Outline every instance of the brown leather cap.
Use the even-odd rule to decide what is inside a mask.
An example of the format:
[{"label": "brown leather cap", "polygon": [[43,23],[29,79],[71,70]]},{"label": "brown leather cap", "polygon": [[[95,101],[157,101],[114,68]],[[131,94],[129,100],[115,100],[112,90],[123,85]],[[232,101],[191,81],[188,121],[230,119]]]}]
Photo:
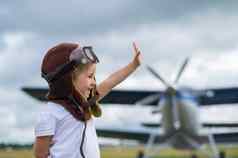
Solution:
[{"label": "brown leather cap", "polygon": [[78,44],[72,43],[61,43],[48,50],[45,56],[44,56],[41,68],[42,72],[48,73],[51,72],[55,71],[57,67],[64,64],[69,61],[69,57],[71,53],[74,49],[78,47]]},{"label": "brown leather cap", "polygon": [[[74,49],[78,47],[78,44],[74,43],[60,43],[47,51],[46,55],[44,56],[43,61],[41,67],[41,71],[46,74],[50,72],[54,72],[57,68],[58,67],[68,62],[69,61],[69,57],[71,53]],[[72,92],[72,81],[70,73],[67,73],[59,79],[52,83],[48,83],[49,85],[49,92],[47,96],[48,99],[55,98],[59,98],[67,96],[68,94]]]}]

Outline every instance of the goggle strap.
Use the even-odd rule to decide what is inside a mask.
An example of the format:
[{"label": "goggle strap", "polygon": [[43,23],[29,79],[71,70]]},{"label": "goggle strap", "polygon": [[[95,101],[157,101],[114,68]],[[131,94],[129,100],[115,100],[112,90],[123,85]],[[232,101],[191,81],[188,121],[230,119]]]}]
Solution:
[{"label": "goggle strap", "polygon": [[42,71],[41,73],[41,77],[42,77],[48,82],[50,82],[49,77],[47,74]]},{"label": "goggle strap", "polygon": [[57,68],[56,71],[49,73],[45,74],[47,73],[42,72],[41,76],[45,79],[50,83],[57,79],[58,79],[66,73],[70,71],[70,69],[71,71],[74,65],[75,65],[75,61],[70,61],[72,62],[69,62]]}]

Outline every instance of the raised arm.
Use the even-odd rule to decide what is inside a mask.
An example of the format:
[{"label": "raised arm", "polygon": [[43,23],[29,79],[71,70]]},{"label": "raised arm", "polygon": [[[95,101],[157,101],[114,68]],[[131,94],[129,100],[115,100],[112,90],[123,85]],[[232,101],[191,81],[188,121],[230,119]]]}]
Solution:
[{"label": "raised arm", "polygon": [[99,100],[100,100],[111,91],[111,89],[120,83],[124,80],[132,73],[133,73],[140,64],[141,63],[140,58],[140,54],[141,54],[137,47],[135,43],[133,43],[134,53],[134,57],[132,61],[127,65],[124,67],[113,73],[107,78],[98,85],[97,89],[100,95]]}]

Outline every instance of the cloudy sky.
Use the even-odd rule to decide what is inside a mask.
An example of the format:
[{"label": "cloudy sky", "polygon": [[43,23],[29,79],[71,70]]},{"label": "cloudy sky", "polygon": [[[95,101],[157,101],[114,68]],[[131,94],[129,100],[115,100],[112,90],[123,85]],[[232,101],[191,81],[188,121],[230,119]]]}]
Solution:
[{"label": "cloudy sky", "polygon": [[[174,0],[141,1],[131,0],[90,1],[74,0],[61,1],[53,0],[49,1],[45,0],[37,1],[31,0],[11,1],[0,1],[0,17],[1,21],[0,28],[0,92],[2,101],[0,107],[0,142],[33,142],[33,130],[36,112],[42,104],[27,96],[20,89],[24,86],[46,87],[46,83],[40,76],[40,67],[42,58],[48,49],[58,43],[68,41],[79,42],[83,45],[92,45],[100,58],[100,62],[97,67],[97,81],[102,81],[107,75],[130,62],[133,56],[131,43],[135,40],[142,52],[142,66],[127,80],[116,88],[129,89],[164,89],[163,85],[147,72],[144,65],[149,64],[157,70],[167,81],[172,82],[182,62],[186,57],[190,57],[190,62],[180,81],[181,85],[193,86],[193,88],[228,87],[238,86],[238,66],[237,62],[238,56],[238,1],[207,1],[203,0],[197,1],[182,0],[178,1]],[[119,107],[104,108],[105,114],[109,121],[128,120],[121,118],[129,116],[119,116],[111,113],[119,113],[124,110]],[[233,107],[227,110],[226,119],[231,120],[238,119],[232,111],[237,110]],[[219,108],[210,108],[211,112],[219,113]],[[129,110],[128,114],[134,113]]]}]

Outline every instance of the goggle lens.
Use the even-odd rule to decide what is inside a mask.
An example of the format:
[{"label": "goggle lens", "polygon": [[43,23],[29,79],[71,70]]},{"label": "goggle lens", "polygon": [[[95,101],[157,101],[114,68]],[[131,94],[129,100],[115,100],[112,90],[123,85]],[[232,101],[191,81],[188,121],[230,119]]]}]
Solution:
[{"label": "goggle lens", "polygon": [[74,61],[73,60],[77,62],[78,63],[86,64],[92,62],[90,63],[95,63],[99,62],[99,61],[92,49],[92,47],[84,47],[82,48],[77,48],[71,53],[70,57],[70,61]]}]

